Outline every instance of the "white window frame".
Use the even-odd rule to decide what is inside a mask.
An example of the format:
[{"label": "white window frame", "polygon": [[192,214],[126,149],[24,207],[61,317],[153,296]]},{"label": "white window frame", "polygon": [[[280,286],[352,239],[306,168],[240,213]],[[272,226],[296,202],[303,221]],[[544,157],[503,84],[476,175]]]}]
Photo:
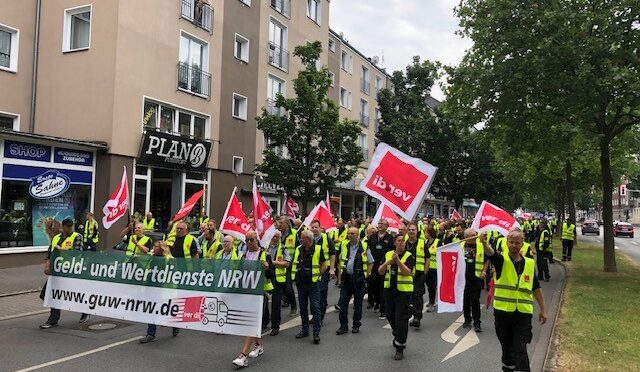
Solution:
[{"label": "white window frame", "polygon": [[[232,96],[232,117],[240,120],[247,121],[248,113],[248,99],[247,97],[234,92]],[[236,98],[240,98],[244,100],[244,116],[242,111],[241,113],[242,106],[240,107],[239,112],[239,116],[236,116],[234,112]]]},{"label": "white window frame", "polygon": [[239,0],[240,2],[246,6],[250,7],[251,5],[251,0]]},{"label": "white window frame", "polygon": [[13,130],[15,131],[19,131],[20,127],[20,115],[18,114],[8,112],[0,111],[0,116],[11,118],[13,119]]},{"label": "white window frame", "polygon": [[192,137],[194,134],[194,124],[196,116],[205,119],[205,127],[204,140],[210,140],[211,136],[211,119],[210,115],[183,107],[169,102],[163,101],[153,97],[147,96],[143,96],[141,106],[142,117],[141,120],[141,132],[144,132],[145,127],[142,123],[142,119],[144,119],[145,113],[144,106],[145,108],[145,102],[149,102],[158,105],[158,110],[155,114],[155,121],[154,125],[146,125],[159,130],[160,118],[160,114],[163,107],[164,107],[174,110],[174,120],[172,124],[172,133],[179,134],[179,114],[182,113],[191,115],[190,134]]},{"label": "white window frame", "polygon": [[189,39],[204,46],[202,56],[202,60],[201,71],[209,73],[209,64],[210,44],[206,41],[184,30],[180,29],[179,35],[178,46],[178,62],[183,62],[180,59],[180,48],[182,36]]},{"label": "white window frame", "polygon": [[331,83],[330,84],[331,87],[335,87],[335,73],[331,72],[333,71],[328,71],[328,75],[330,79]]},{"label": "white window frame", "polygon": [[[351,74],[353,74],[353,56],[347,52],[342,50],[340,62],[342,70]],[[342,57],[346,56],[346,60]]]},{"label": "white window frame", "polygon": [[[340,105],[344,108],[351,110],[352,108],[352,95],[350,91],[343,87],[340,87]],[[343,96],[343,92],[345,92],[347,96],[343,97]],[[344,102],[345,100],[346,98],[346,102]]]},{"label": "white window frame", "polygon": [[7,32],[11,35],[11,45],[9,61],[9,67],[0,66],[0,70],[2,70],[17,73],[18,69],[19,47],[19,29],[14,28],[4,24],[0,24],[0,30]]},{"label": "white window frame", "polygon": [[[243,174],[244,170],[244,161],[243,157],[237,156],[233,156],[232,161],[231,169],[233,174],[238,175]],[[239,172],[236,167],[236,163],[237,159],[239,162]]]},{"label": "white window frame", "polygon": [[270,99],[275,101],[276,97],[271,97],[271,93],[272,93],[269,88],[269,81],[273,80],[277,80],[277,81],[282,83],[282,88],[283,88],[281,93],[285,98],[286,96],[286,80],[274,74],[268,72],[267,77],[267,99]]},{"label": "white window frame", "polygon": [[[317,24],[318,25],[322,24],[321,23],[322,11],[322,0],[307,0],[307,4],[306,11],[307,17]],[[313,4],[315,4],[314,10],[314,14],[313,15],[311,11],[312,9]]]},{"label": "white window frame", "polygon": [[[249,39],[235,32],[234,43],[234,57],[237,59],[246,63],[249,63],[250,43]],[[238,41],[241,41],[242,46],[240,51],[240,55],[238,55]]]},{"label": "white window frame", "polygon": [[335,47],[336,41],[333,39],[329,38],[328,41],[328,47],[329,51],[334,52],[335,54],[336,49],[336,45]]},{"label": "white window frame", "polygon": [[[64,9],[63,25],[62,53],[74,52],[78,51],[89,50],[91,46],[91,36],[92,32],[91,29],[93,18],[92,4],[88,4],[71,8]],[[89,25],[89,37],[88,44],[86,47],[71,49],[71,21],[72,16],[81,13],[87,12],[88,11],[90,12]]]}]

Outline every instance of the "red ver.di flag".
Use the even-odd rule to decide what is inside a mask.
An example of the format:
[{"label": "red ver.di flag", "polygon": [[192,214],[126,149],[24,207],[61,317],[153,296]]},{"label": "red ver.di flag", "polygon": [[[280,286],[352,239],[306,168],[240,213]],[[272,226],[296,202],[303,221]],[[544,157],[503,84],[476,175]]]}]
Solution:
[{"label": "red ver.di flag", "polygon": [[123,167],[123,174],[120,185],[118,187],[111,195],[109,199],[103,207],[103,215],[102,222],[105,229],[109,229],[111,225],[127,213],[128,207],[128,183],[126,171],[126,167]]},{"label": "red ver.di flag", "polygon": [[204,193],[204,188],[191,196],[180,209],[172,219],[171,221],[177,221],[189,215],[191,211],[197,203],[202,197]]},{"label": "red ver.di flag", "polygon": [[388,230],[395,233],[398,233],[401,222],[396,214],[390,207],[383,203],[381,203],[372,221],[372,225],[377,225],[381,219],[385,219],[388,223]]},{"label": "red ver.di flag", "polygon": [[450,219],[453,220],[461,220],[462,218],[462,217],[459,212],[455,209],[454,209],[450,216]]},{"label": "red ver.di flag", "polygon": [[495,230],[506,236],[511,229],[521,226],[511,214],[496,206],[486,201],[483,201],[475,217],[471,227],[479,233],[492,230]]},{"label": "red ver.di flag", "polygon": [[326,206],[324,201],[320,201],[312,210],[305,219],[303,223],[304,226],[309,226],[314,220],[318,220],[324,232],[330,232],[337,229],[336,224]]},{"label": "red ver.di flag", "polygon": [[267,247],[271,239],[274,235],[276,231],[276,226],[271,216],[271,208],[262,197],[257,188],[256,182],[254,178],[253,185],[253,215],[257,233],[262,247]]},{"label": "red ver.di flag", "polygon": [[437,262],[438,268],[437,273],[438,313],[449,312],[459,312],[463,310],[463,300],[465,283],[465,266],[464,253],[460,242],[456,242],[437,248]]},{"label": "red ver.di flag", "polygon": [[420,159],[412,157],[384,143],[380,143],[377,147],[373,156],[366,176],[360,184],[360,188],[368,194],[380,200],[391,207],[397,213],[408,220],[412,220],[421,204],[430,186],[437,171],[436,167]]},{"label": "red ver.di flag", "polygon": [[252,229],[236,195],[237,188],[234,188],[227,206],[220,226],[220,230],[222,233],[230,235],[242,241],[245,241],[245,236],[248,231]]}]

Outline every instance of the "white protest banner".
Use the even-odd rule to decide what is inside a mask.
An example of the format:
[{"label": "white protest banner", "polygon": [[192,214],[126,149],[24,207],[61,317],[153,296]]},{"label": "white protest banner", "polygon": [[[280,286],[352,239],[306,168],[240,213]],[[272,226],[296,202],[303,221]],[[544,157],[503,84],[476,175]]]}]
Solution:
[{"label": "white protest banner", "polygon": [[512,215],[500,208],[486,201],[483,201],[480,206],[471,226],[477,233],[493,230],[500,232],[504,236],[508,235],[508,232],[515,227],[519,227],[520,225]]},{"label": "white protest banner", "polygon": [[54,250],[51,255],[49,276],[45,293],[44,306],[131,321],[211,332],[257,337],[261,334],[264,274],[259,261],[233,260],[186,260],[182,258],[168,258],[145,255],[129,256],[109,252],[102,253]]},{"label": "white protest banner", "polygon": [[418,210],[430,186],[437,171],[436,167],[420,159],[412,157],[384,143],[380,143],[376,148],[367,173],[360,186],[363,191],[388,205],[401,216],[409,220],[413,219]]},{"label": "white protest banner", "polygon": [[463,310],[463,306],[464,288],[466,283],[465,278],[465,271],[466,267],[462,245],[459,241],[438,248],[436,257],[438,266],[437,275],[438,313],[449,312],[459,312]]}]

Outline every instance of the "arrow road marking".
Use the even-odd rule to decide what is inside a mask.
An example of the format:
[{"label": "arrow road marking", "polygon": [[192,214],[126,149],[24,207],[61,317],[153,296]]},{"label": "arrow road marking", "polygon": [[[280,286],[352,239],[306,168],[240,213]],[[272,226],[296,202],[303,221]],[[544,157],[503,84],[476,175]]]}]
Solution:
[{"label": "arrow road marking", "polygon": [[460,337],[461,336],[455,335],[455,331],[461,327],[464,321],[464,315],[461,315],[458,319],[453,322],[443,333],[442,331],[441,337],[443,340],[449,343],[454,344],[457,342]]},{"label": "arrow road marking", "polygon": [[460,342],[454,346],[454,347],[449,353],[441,362],[441,363],[463,352],[480,343],[476,332],[470,329]]}]

